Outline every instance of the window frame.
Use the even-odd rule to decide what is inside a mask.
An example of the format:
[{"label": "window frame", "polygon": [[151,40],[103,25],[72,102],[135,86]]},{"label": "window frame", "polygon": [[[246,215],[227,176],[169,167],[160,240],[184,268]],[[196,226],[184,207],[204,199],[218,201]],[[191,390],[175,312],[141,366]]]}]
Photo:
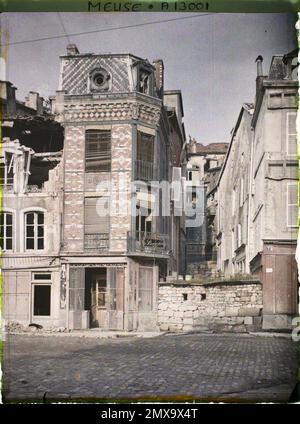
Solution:
[{"label": "window frame", "polygon": [[[111,226],[110,207],[110,197],[106,195],[101,196],[85,196],[84,201],[84,226],[83,230],[84,242],[84,251],[108,251],[110,247]],[[91,199],[95,200],[95,208],[97,208],[97,203],[100,199],[101,202],[106,202],[108,206],[107,209],[108,214],[107,225],[107,232],[96,232],[90,233],[92,232],[87,231],[87,226],[91,224],[87,224],[87,208],[89,207],[88,203]],[[97,247],[88,247],[89,241],[88,243],[89,236],[97,236],[98,235],[100,240],[104,240],[103,244],[107,246]]]},{"label": "window frame", "polygon": [[[15,211],[7,209],[5,209],[0,213],[3,215],[3,247],[2,252],[14,252],[15,250]],[[6,246],[6,235],[5,237],[6,229],[6,225],[4,222],[7,219],[4,219],[4,215],[5,217],[7,215],[11,215],[12,217],[12,225],[11,223],[12,230],[12,234],[11,238],[12,242],[12,247],[11,249],[7,249]]]},{"label": "window frame", "polygon": [[[297,117],[297,112],[291,111],[293,112],[289,111],[291,112],[287,112],[286,117],[286,152],[287,156],[292,157],[296,157],[297,155],[297,125],[296,121]],[[296,117],[295,118],[295,130],[296,130],[295,134],[289,132],[289,118],[292,116]],[[289,141],[289,137],[291,136],[295,136],[295,146],[296,150],[295,153],[290,153],[289,148],[290,144]]]},{"label": "window frame", "polygon": [[242,207],[244,203],[244,177],[242,177],[240,181],[240,190],[239,203],[239,207]]},{"label": "window frame", "polygon": [[[107,172],[111,172],[112,168],[112,132],[111,128],[110,128],[104,127],[106,128],[86,128],[85,131],[85,143],[84,164],[84,168],[86,173],[94,173]],[[97,133],[109,133],[109,151],[108,149],[109,155],[109,169],[88,169],[87,163],[88,141],[87,136],[88,138],[88,134],[92,134],[92,133],[96,134]],[[102,143],[100,142],[98,141],[98,143]],[[99,150],[98,153],[99,155]]]},{"label": "window frame", "polygon": [[[298,227],[299,209],[297,199],[299,195],[297,186],[299,185],[295,182],[289,182],[287,183],[286,198],[286,211],[287,227],[292,229]],[[291,206],[294,207],[296,207],[296,222],[295,224],[291,224],[289,223],[289,219],[290,215],[289,210]],[[296,189],[296,203],[289,203],[289,188],[291,187],[295,187]]]},{"label": "window frame", "polygon": [[[14,162],[15,158],[13,153],[7,151],[3,151],[3,155],[1,158],[1,168],[3,168],[3,176],[4,177],[0,176],[1,177],[0,181],[3,188],[11,186],[14,187],[14,182],[15,178],[14,173]],[[12,155],[11,156],[9,161],[8,155]]]},{"label": "window frame", "polygon": [[[31,208],[23,211],[23,251],[26,252],[42,252],[46,250],[46,226],[45,222],[46,218],[46,212],[44,209],[38,208]],[[31,248],[27,248],[27,216],[30,214],[34,214],[34,236],[32,237],[28,237],[29,238],[34,240],[34,246],[31,250]],[[38,218],[35,218],[36,214],[43,214],[43,248],[41,249],[38,248],[38,239],[42,237],[38,237]]]},{"label": "window frame", "polygon": [[[52,317],[53,315],[53,282],[52,277],[53,279],[53,274],[51,271],[47,271],[41,270],[43,271],[35,271],[31,272],[31,317],[36,319],[46,319],[46,320]],[[35,315],[34,312],[34,304],[35,286],[49,286],[50,288],[50,314],[48,315]],[[35,278],[35,275],[50,275],[50,279],[41,279]]]}]

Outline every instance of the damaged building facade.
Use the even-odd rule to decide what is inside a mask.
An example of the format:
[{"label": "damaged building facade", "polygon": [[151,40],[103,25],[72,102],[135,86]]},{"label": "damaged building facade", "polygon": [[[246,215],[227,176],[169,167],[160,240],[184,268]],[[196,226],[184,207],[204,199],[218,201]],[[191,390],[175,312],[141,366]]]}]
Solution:
[{"label": "damaged building facade", "polygon": [[[3,257],[2,269],[3,279],[4,313],[6,321],[16,321],[24,325],[35,323],[47,327],[62,327],[72,329],[96,327],[115,330],[149,330],[157,328],[157,282],[171,275],[185,272],[185,235],[184,220],[174,213],[175,208],[172,194],[168,200],[169,214],[164,214],[159,201],[163,195],[159,183],[163,181],[171,183],[173,178],[183,184],[185,175],[186,151],[181,91],[164,91],[164,66],[161,60],[151,62],[129,54],[80,54],[75,45],[68,45],[67,54],[61,57],[59,90],[47,105],[36,93],[31,93],[24,104],[16,101],[12,84],[3,82],[7,90],[1,90],[3,109],[2,171],[3,207],[1,224]],[[10,88],[14,94],[8,95]]]},{"label": "damaged building facade", "polygon": [[296,132],[296,103],[298,84],[297,80],[296,51],[291,54],[273,57],[268,75],[263,75],[261,55],[257,60],[256,98],[254,104],[244,104],[240,112],[220,175],[218,183],[217,245],[218,253],[218,270],[226,277],[236,277],[247,274],[258,278],[262,284],[263,296],[263,329],[290,328],[292,318],[297,312],[297,268],[295,259],[298,206],[298,193],[297,189],[298,171]]}]

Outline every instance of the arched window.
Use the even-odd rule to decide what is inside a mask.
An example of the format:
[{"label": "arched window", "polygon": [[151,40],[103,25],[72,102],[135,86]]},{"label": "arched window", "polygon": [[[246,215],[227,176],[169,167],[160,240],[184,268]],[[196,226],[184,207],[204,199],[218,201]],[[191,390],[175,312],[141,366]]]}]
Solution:
[{"label": "arched window", "polygon": [[44,213],[37,211],[31,211],[26,213],[25,214],[25,250],[44,250]]},{"label": "arched window", "polygon": [[0,215],[0,231],[1,249],[5,251],[8,251],[13,250],[13,214],[8,212],[2,212]]}]

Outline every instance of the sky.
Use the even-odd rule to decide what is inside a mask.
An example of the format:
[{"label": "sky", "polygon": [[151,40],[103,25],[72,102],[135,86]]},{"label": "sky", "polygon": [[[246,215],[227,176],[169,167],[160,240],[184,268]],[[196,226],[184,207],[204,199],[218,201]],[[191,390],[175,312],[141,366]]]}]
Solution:
[{"label": "sky", "polygon": [[[17,98],[22,101],[29,91],[37,91],[44,96],[53,95],[58,88],[59,62],[59,55],[66,53],[66,47],[69,42],[75,43],[81,53],[131,53],[151,61],[159,58],[163,59],[165,68],[165,90],[178,89],[182,90],[186,134],[204,144],[230,141],[230,132],[236,121],[243,102],[254,102],[256,70],[255,58],[261,54],[264,59],[263,63],[264,73],[268,73],[271,59],[274,54],[284,54],[295,48],[295,36],[293,14],[219,14],[163,13],[141,13],[6,13],[0,15],[2,38],[2,44],[22,42],[8,46],[6,54],[3,47],[2,53],[6,59],[6,78],[17,87]],[[62,35],[101,30],[101,32],[23,43],[25,41]],[[129,26],[150,23],[152,24],[133,27]]]}]

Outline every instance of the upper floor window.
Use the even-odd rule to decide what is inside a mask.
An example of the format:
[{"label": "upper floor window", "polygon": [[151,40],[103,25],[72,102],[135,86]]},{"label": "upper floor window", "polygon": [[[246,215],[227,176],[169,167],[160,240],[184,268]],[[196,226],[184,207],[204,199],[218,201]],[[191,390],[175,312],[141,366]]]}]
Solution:
[{"label": "upper floor window", "polygon": [[86,133],[85,161],[85,168],[86,172],[104,172],[102,171],[111,172],[111,130],[87,130]]},{"label": "upper floor window", "polygon": [[243,206],[244,198],[244,178],[242,178],[240,182],[240,199],[239,206]]},{"label": "upper floor window", "polygon": [[287,188],[287,226],[290,227],[296,227],[297,225],[297,213],[298,209],[297,202],[297,184],[295,183],[288,183]]},{"label": "upper floor window", "polygon": [[140,160],[153,163],[154,157],[154,136],[149,134],[144,133],[140,131],[138,131],[137,140],[137,159]]},{"label": "upper floor window", "polygon": [[287,139],[286,140],[287,150],[287,154],[295,156],[297,152],[297,143],[296,122],[296,113],[292,112],[288,112],[287,114],[286,131],[286,135]]},{"label": "upper floor window", "polygon": [[98,250],[104,249],[108,249],[109,245],[109,232],[110,228],[109,211],[109,198],[104,196],[102,197],[86,197],[84,205],[84,231],[85,249],[94,249]]},{"label": "upper floor window", "polygon": [[154,135],[147,134],[140,131],[138,131],[137,136],[137,159],[136,164],[135,175],[136,179],[149,180],[153,179],[153,172],[154,150]]},{"label": "upper floor window", "polygon": [[14,155],[13,154],[8,152],[4,152],[4,157],[1,158],[0,167],[0,181],[1,187],[13,186],[14,177],[13,168],[14,159]]},{"label": "upper floor window", "polygon": [[236,197],[236,189],[234,186],[232,193],[232,215],[236,214],[235,213]]},{"label": "upper floor window", "polygon": [[111,78],[110,75],[105,69],[101,68],[97,68],[93,70],[92,70],[90,74],[90,90],[93,91],[106,91],[110,89],[110,82]]},{"label": "upper floor window", "polygon": [[237,229],[237,247],[240,247],[242,243],[242,228],[241,224],[238,224]]},{"label": "upper floor window", "polygon": [[33,211],[35,212],[27,212],[25,215],[25,250],[44,250],[44,212],[39,212]]},{"label": "upper floor window", "polygon": [[3,212],[0,216],[0,234],[1,246],[1,250],[8,251],[13,250],[13,213]]},{"label": "upper floor window", "polygon": [[141,70],[140,69],[139,76],[139,84],[138,91],[144,94],[150,94],[150,88],[151,73],[147,71]]}]

